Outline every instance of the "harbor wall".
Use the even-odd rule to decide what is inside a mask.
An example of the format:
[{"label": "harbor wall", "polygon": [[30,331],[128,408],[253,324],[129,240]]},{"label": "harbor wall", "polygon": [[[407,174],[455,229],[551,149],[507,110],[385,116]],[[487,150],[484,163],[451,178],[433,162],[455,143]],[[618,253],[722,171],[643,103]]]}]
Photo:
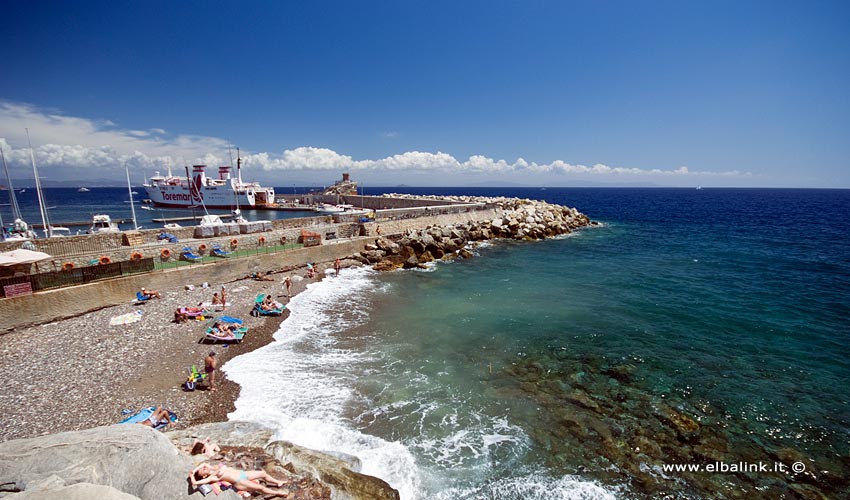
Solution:
[{"label": "harbor wall", "polygon": [[[366,223],[357,226],[363,234],[325,241],[319,246],[298,248],[231,259],[222,259],[207,263],[100,281],[82,285],[43,291],[34,294],[0,299],[0,334],[21,327],[44,323],[111,306],[129,303],[141,287],[152,289],[174,289],[189,284],[197,286],[204,282],[213,284],[224,283],[245,277],[253,272],[273,270],[291,266],[304,266],[308,262],[331,262],[337,258],[349,257],[364,251],[366,245],[374,242],[379,230],[382,236],[407,233],[435,225],[442,226],[477,220],[489,220],[497,216],[494,209]],[[305,227],[324,235],[326,230],[337,230],[344,225],[324,223]],[[300,232],[300,228],[283,230],[294,238]],[[260,233],[253,235],[244,235],[255,239],[264,234],[268,238],[270,233]],[[158,243],[152,249],[158,256],[162,244]],[[174,247],[186,246],[178,242]],[[120,251],[128,253],[127,246]]]},{"label": "harbor wall", "polygon": [[188,285],[200,286],[204,281],[214,286],[243,278],[254,272],[264,272],[292,266],[305,266],[307,262],[331,262],[337,258],[344,258],[362,252],[366,244],[374,240],[369,238],[350,239],[314,247],[294,249],[276,253],[262,254],[246,258],[224,259],[207,264],[201,264],[106,280],[77,286],[48,290],[28,295],[0,299],[0,332],[7,332],[16,328],[45,323],[111,306],[130,303],[141,287],[158,290],[183,288]]}]

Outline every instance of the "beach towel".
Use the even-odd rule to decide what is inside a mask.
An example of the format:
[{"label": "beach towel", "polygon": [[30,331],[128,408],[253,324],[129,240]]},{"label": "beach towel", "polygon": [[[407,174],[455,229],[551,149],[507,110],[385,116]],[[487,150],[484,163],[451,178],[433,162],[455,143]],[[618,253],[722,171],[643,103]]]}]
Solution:
[{"label": "beach towel", "polygon": [[[138,423],[142,422],[150,417],[156,409],[156,406],[150,406],[142,409],[119,422],[119,424],[134,423]],[[169,417],[169,422],[160,421],[154,429],[160,430],[166,427],[170,423],[176,423],[179,421],[177,415],[170,411],[168,411]]]},{"label": "beach towel", "polygon": [[140,321],[143,313],[140,309],[135,311],[110,318],[110,326],[124,325]]}]

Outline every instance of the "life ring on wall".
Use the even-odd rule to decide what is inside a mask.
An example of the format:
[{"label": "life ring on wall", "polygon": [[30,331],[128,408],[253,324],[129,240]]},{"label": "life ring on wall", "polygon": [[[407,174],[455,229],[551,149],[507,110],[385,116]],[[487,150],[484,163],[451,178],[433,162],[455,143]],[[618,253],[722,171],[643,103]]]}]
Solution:
[{"label": "life ring on wall", "polygon": [[137,260],[141,260],[143,257],[143,255],[139,252],[133,252],[130,257],[130,260],[137,261]]},{"label": "life ring on wall", "polygon": [[73,269],[74,269],[75,266],[73,262],[65,262],[64,264],[63,262],[62,269],[64,271],[69,271]]},{"label": "life ring on wall", "polygon": [[110,257],[106,256],[100,256],[98,261],[99,265],[106,265],[111,263],[111,261]]},{"label": "life ring on wall", "polygon": [[257,241],[258,245],[261,246],[265,245],[266,240],[264,236],[260,236]]},{"label": "life ring on wall", "polygon": [[160,255],[162,259],[166,259],[170,258],[171,254],[171,251],[167,248],[163,248],[160,253]]},{"label": "life ring on wall", "polygon": [[202,253],[206,251],[207,250],[207,246],[204,244],[200,244],[198,248],[199,253]]},{"label": "life ring on wall", "polygon": [[233,248],[239,247],[238,246],[239,243],[237,239],[232,239],[230,243],[230,246]]}]

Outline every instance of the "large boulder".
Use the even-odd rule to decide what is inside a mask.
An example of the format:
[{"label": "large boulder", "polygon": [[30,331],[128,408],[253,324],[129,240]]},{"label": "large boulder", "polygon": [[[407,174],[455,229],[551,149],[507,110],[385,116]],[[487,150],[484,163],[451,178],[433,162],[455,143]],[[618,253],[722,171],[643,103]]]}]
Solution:
[{"label": "large boulder", "polygon": [[296,470],[308,472],[332,489],[332,497],[336,500],[399,500],[399,493],[384,481],[378,478],[362,474],[351,469],[351,460],[346,460],[295,445],[285,441],[276,441],[265,447],[267,453],[282,463],[291,463]]},{"label": "large boulder", "polygon": [[[29,495],[21,498],[69,498],[81,491],[91,491],[95,485],[105,486],[143,500],[186,499],[189,495],[188,471],[192,469],[192,462],[188,455],[180,453],[163,434],[149,427],[136,424],[124,424],[56,434],[34,438],[9,441],[0,444],[0,477],[3,483],[14,483],[16,489]],[[117,492],[105,491],[103,498],[122,498]],[[219,499],[237,498],[234,494]],[[102,498],[98,494],[86,498]],[[83,485],[65,491],[77,484]]]}]

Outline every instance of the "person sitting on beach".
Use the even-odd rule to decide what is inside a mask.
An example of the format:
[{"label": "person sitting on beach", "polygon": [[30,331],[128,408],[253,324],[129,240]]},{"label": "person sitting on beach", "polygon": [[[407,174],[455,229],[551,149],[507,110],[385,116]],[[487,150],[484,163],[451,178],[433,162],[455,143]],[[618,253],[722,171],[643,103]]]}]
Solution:
[{"label": "person sitting on beach", "polygon": [[164,421],[167,424],[171,422],[169,412],[161,407],[157,406],[154,412],[145,420],[137,423],[154,428]]},{"label": "person sitting on beach", "polygon": [[274,281],[274,278],[260,272],[254,272],[256,273],[252,273],[251,278],[256,281]]},{"label": "person sitting on beach", "polygon": [[284,490],[270,488],[260,483],[259,480],[274,485],[279,488],[287,482],[276,479],[263,470],[253,470],[247,471],[220,464],[214,467],[208,463],[202,463],[190,472],[189,477],[191,484],[195,487],[205,484],[210,484],[225,481],[229,482],[238,490],[246,491],[250,493],[259,493],[263,495],[270,495],[276,497],[286,497],[290,494]]},{"label": "person sitting on beach", "polygon": [[142,299],[144,300],[148,300],[154,298],[161,298],[161,293],[155,290],[147,290],[143,287],[141,290]]},{"label": "person sitting on beach", "polygon": [[218,292],[214,292],[211,303],[214,306],[219,306],[223,312],[225,305],[225,303],[223,299],[219,294]]},{"label": "person sitting on beach", "polygon": [[195,440],[190,450],[190,455],[198,455],[202,454],[211,458],[213,458],[217,453],[221,451],[220,447],[216,444],[212,442],[210,437],[208,437],[203,440]]},{"label": "person sitting on beach", "polygon": [[266,295],[261,304],[261,308],[266,311],[270,311],[280,309],[281,309],[283,305],[275,301],[270,294]]},{"label": "person sitting on beach", "polygon": [[307,277],[309,278],[313,278],[315,273],[315,268],[313,264],[311,263],[307,263]]}]

